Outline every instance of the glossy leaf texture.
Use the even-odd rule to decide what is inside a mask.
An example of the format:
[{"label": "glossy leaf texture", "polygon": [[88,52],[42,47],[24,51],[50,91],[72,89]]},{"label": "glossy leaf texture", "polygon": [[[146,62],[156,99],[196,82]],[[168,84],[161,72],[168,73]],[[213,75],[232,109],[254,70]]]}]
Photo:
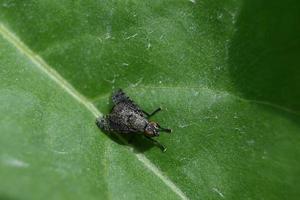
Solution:
[{"label": "glossy leaf texture", "polygon": [[[300,3],[295,0],[280,1],[238,0],[197,1],[165,0],[143,1],[94,1],[28,1],[0,0],[0,181],[0,199],[7,199],[281,199],[298,199],[300,192],[300,85],[300,66],[298,58],[300,53]],[[169,149],[164,153],[142,137],[135,137],[131,146],[119,139],[101,132],[95,125],[96,116],[108,113],[111,108],[110,94],[120,87],[144,109],[149,112],[161,106],[164,110],[152,118],[162,125],[173,129],[173,134],[163,134],[157,139]]]}]

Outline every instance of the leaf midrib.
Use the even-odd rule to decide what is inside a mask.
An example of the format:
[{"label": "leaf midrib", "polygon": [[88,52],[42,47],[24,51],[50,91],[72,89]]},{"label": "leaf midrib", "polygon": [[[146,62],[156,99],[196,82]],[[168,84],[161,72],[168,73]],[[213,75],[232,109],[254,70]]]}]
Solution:
[{"label": "leaf midrib", "polygon": [[[80,103],[83,105],[96,117],[102,116],[102,114],[86,97],[81,94],[67,81],[62,77],[38,55],[35,53],[27,46],[11,31],[7,28],[0,22],[0,33],[3,37],[5,39],[10,43],[30,60],[34,65],[68,93],[70,95]],[[177,186],[166,176],[161,172],[159,168],[154,165],[145,155],[138,153],[134,153],[132,145],[129,149],[144,166],[153,173],[171,189],[175,193],[182,199],[188,199],[188,197],[183,193],[181,189]],[[125,143],[128,143],[123,139],[121,140]]]}]

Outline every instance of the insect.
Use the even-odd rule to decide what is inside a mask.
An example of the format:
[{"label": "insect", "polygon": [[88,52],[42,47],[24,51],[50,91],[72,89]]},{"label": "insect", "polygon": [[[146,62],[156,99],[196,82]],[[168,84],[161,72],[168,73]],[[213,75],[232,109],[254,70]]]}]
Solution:
[{"label": "insect", "polygon": [[143,134],[146,138],[150,140],[155,144],[160,147],[160,148],[164,153],[167,149],[160,143],[151,137],[156,137],[160,135],[160,132],[165,132],[170,133],[173,131],[170,129],[161,127],[157,122],[149,121],[149,118],[161,110],[161,108],[157,109],[150,114],[143,110],[133,101],[119,88],[112,96],[112,100],[114,105],[111,111],[111,113],[103,117],[101,116],[96,119],[96,123],[98,127],[104,131],[109,132],[114,132],[122,134]]}]

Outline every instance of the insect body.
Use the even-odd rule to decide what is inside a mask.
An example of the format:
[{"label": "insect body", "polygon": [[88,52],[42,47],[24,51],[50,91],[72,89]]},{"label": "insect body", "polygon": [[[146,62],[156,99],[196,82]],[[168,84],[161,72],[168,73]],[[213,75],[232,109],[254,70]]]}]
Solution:
[{"label": "insect body", "polygon": [[155,111],[150,114],[144,111],[136,104],[120,89],[113,94],[112,99],[114,106],[112,109],[111,113],[103,117],[96,118],[96,123],[98,127],[105,131],[110,132],[115,132],[123,134],[138,133],[142,133],[145,137],[153,142],[160,147],[162,151],[166,151],[166,148],[157,141],[151,137],[159,136],[161,131],[170,133],[171,129],[166,128],[162,128],[158,123],[147,120],[153,115],[161,110],[161,108],[156,109]]}]

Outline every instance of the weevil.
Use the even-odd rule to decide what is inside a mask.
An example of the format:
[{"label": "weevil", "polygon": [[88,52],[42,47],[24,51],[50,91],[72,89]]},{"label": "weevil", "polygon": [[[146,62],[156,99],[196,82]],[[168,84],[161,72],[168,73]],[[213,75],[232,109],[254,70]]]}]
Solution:
[{"label": "weevil", "polygon": [[150,140],[155,144],[160,147],[160,148],[164,153],[167,149],[162,144],[152,138],[159,136],[161,131],[162,132],[172,133],[172,129],[161,127],[157,122],[151,121],[148,119],[161,110],[160,107],[155,110],[151,113],[149,113],[143,110],[132,100],[120,89],[115,92],[112,96],[113,107],[110,113],[105,116],[101,116],[96,119],[96,125],[104,131],[109,133],[114,132],[122,134],[143,134],[146,138]]}]

